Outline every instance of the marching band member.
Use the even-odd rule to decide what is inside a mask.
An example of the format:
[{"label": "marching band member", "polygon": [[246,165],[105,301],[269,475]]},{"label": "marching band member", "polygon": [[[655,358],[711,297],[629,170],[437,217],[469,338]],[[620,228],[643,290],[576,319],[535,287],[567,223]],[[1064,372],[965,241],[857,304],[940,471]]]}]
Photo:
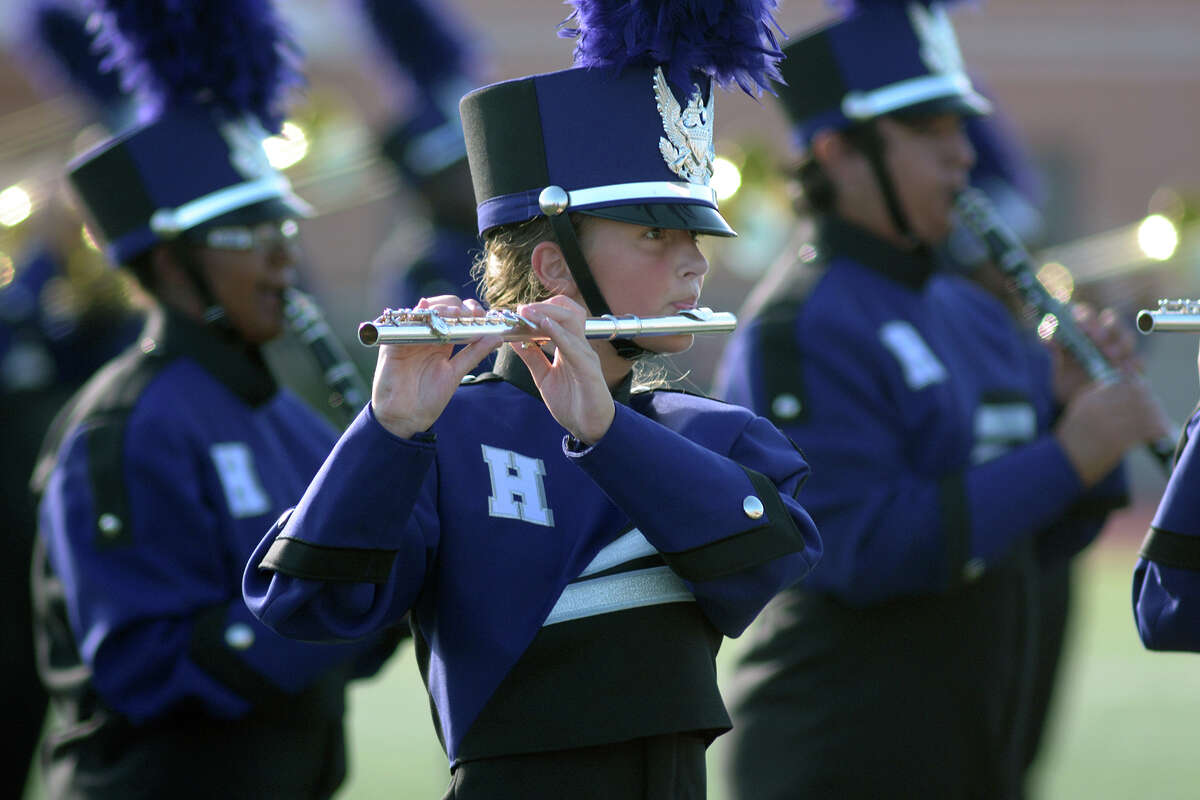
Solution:
[{"label": "marching band member", "polygon": [[389,634],[343,646],[305,644],[279,636],[250,615],[239,592],[242,568],[263,530],[307,485],[336,439],[331,426],[274,381],[259,348],[283,332],[282,292],[294,280],[294,219],[307,209],[266,161],[261,139],[281,122],[277,104],[295,75],[275,13],[265,0],[155,4],[142,1],[109,6],[99,34],[124,70],[140,78],[154,112],[141,123],[72,163],[69,177],[113,264],[128,266],[155,304],[142,338],[89,381],[60,415],[48,437],[35,481],[42,496],[34,578],[38,666],[55,708],[45,742],[43,785],[52,798],[249,797],[328,798],[345,777],[344,692],[350,677],[375,671],[394,642]]},{"label": "marching band member", "polygon": [[[817,220],[817,242],[730,343],[724,358],[719,393],[775,420],[816,465],[804,495],[827,548],[821,564],[805,583],[776,597],[750,635],[731,680],[733,728],[728,773],[738,798],[838,797],[1007,798],[1021,797],[1037,633],[1036,554],[1044,549],[1070,556],[1096,535],[1108,510],[1125,497],[1118,465],[1124,453],[1166,429],[1146,388],[1132,380],[1090,385],[1079,366],[1032,345],[1001,300],[962,274],[939,272],[933,248],[950,234],[955,196],[966,187],[975,156],[962,122],[990,107],[968,79],[945,7],[931,2],[864,2],[833,22],[799,37],[786,48],[780,99],[807,151],[797,173]],[[1133,358],[1130,332],[1089,324],[1112,360],[1127,367]]]},{"label": "marching band member", "polygon": [[[769,33],[771,3],[671,4],[658,15],[637,4],[575,1],[576,68],[494,84],[465,96],[461,109],[485,250],[482,268],[487,303],[520,312],[550,339],[550,352],[527,342],[500,350],[493,373],[460,380],[499,340],[483,337],[455,352],[450,346],[384,346],[380,351],[371,404],[347,431],[299,503],[272,527],[247,566],[243,593],[255,614],[282,633],[304,639],[355,639],[389,624],[410,610],[418,659],[453,775],[447,798],[699,798],[705,796],[705,747],[730,725],[716,682],[715,654],[723,636],[738,636],[774,593],[804,577],[820,555],[819,535],[795,497],[810,470],[798,450],[768,422],[740,408],[680,392],[633,387],[633,360],[649,352],[670,354],[691,346],[690,334],[612,342],[584,339],[584,319],[589,314],[672,315],[697,305],[707,268],[696,235],[731,235],[710,188],[715,85],[764,86],[778,55]],[[478,302],[443,296],[421,300],[420,307],[467,316],[482,313]]]},{"label": "marching band member", "polygon": [[1200,462],[1196,455],[1200,412],[1199,407],[1187,422],[1177,453],[1175,464],[1143,545],[1133,573],[1133,611],[1139,635],[1147,649],[1173,651],[1200,651],[1200,613],[1197,609],[1197,599],[1200,595],[1200,549],[1196,544],[1200,535],[1197,484],[1197,472]]},{"label": "marching band member", "polygon": [[[81,237],[79,217],[70,209],[62,183],[57,181],[25,227],[35,228],[12,262],[14,275],[0,287],[0,430],[6,431],[0,454],[0,506],[5,516],[0,538],[0,641],[6,642],[0,657],[0,707],[7,709],[0,730],[6,745],[0,755],[0,797],[22,797],[45,718],[48,699],[36,668],[31,601],[30,562],[37,529],[37,509],[29,483],[43,438],[56,413],[97,368],[128,346],[141,328],[142,317],[130,304],[117,277],[105,269],[100,255],[92,252]],[[29,80],[47,98],[63,95],[111,133],[124,126],[134,102],[121,90],[116,76],[101,71],[100,58],[90,50],[84,14],[59,0],[42,0],[29,4],[29,18],[14,49]]]}]

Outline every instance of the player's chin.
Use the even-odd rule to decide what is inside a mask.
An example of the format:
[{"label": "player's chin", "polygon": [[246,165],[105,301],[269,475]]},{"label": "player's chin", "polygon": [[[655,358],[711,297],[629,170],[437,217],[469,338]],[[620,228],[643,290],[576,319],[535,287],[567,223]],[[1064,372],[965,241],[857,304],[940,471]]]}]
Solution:
[{"label": "player's chin", "polygon": [[634,339],[635,343],[647,350],[658,354],[669,355],[686,352],[693,346],[694,334],[675,334],[666,336],[640,337]]},{"label": "player's chin", "polygon": [[262,345],[281,337],[285,331],[285,321],[281,312],[277,314],[271,314],[259,315],[250,320],[242,321],[234,326],[244,341],[252,345]]}]

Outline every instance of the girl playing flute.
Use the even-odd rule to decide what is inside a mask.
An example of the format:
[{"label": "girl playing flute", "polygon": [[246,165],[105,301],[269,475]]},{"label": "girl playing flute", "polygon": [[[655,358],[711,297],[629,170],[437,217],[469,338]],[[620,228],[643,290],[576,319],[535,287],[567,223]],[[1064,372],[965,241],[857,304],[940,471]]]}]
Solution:
[{"label": "girl playing flute", "polygon": [[[637,4],[575,2],[576,68],[492,85],[465,96],[461,109],[485,250],[480,266],[484,299],[494,308],[512,308],[538,326],[551,345],[506,344],[489,375],[466,376],[500,341],[484,337],[455,351],[449,345],[381,347],[370,403],[340,441],[298,504],[275,524],[249,561],[243,594],[256,616],[285,635],[306,639],[357,639],[410,614],[418,658],[453,776],[447,798],[704,797],[706,746],[731,726],[716,684],[715,655],[723,636],[738,636],[774,594],[804,577],[820,556],[818,532],[795,497],[810,470],[799,452],[772,424],[744,409],[676,391],[632,388],[633,362],[646,353],[676,354],[691,346],[690,334],[611,343],[583,338],[588,314],[670,315],[697,305],[708,266],[695,241],[699,234],[732,235],[711,190],[713,83],[764,84],[779,54],[768,32],[770,4],[728,3],[710,20],[680,2],[678,12],[645,16]],[[440,295],[418,303],[448,315],[479,315],[484,307],[475,301]]]}]

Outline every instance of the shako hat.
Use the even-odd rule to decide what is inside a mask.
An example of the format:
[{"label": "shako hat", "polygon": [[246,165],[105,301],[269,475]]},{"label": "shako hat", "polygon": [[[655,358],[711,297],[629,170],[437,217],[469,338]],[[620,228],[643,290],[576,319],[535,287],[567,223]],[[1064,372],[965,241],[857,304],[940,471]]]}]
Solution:
[{"label": "shako hat", "polygon": [[270,165],[261,143],[269,133],[281,130],[285,92],[301,82],[298,52],[268,0],[111,0],[94,12],[96,46],[106,53],[107,65],[120,71],[123,84],[140,97],[140,124],[71,162],[68,177],[113,262],[125,263],[157,244],[204,225],[247,224],[310,214],[312,209],[293,193],[288,179]]},{"label": "shako hat", "polygon": [[786,82],[778,96],[802,143],[807,145],[816,131],[826,128],[841,130],[884,115],[953,112],[968,116],[989,113],[992,104],[976,91],[966,71],[946,3],[923,0],[862,0],[834,4],[843,15],[838,19],[799,36],[785,47],[781,71]]},{"label": "shako hat", "polygon": [[728,236],[735,234],[719,212],[711,182],[714,154],[714,83],[756,94],[779,76],[773,0],[624,0],[572,0],[573,12],[560,27],[560,35],[577,38],[574,68],[492,84],[465,96],[460,107],[477,204],[479,233],[546,214],[556,218],[569,210],[639,224]]}]

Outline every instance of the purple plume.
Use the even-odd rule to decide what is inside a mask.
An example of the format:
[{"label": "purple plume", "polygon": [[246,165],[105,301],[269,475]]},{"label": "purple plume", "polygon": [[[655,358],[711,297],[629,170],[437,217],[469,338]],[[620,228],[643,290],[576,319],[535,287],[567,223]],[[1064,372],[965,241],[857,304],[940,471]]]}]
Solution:
[{"label": "purple plume", "polygon": [[708,74],[718,84],[729,89],[735,84],[751,96],[758,96],[764,89],[771,93],[771,80],[782,82],[777,63],[782,57],[776,33],[783,34],[774,17],[776,0],[568,0],[575,10],[560,26],[559,36],[577,39],[574,55],[577,66],[663,66],[669,80],[677,87],[687,87],[694,81],[693,72]]},{"label": "purple plume", "polygon": [[200,102],[210,103],[235,116],[252,113],[267,130],[278,133],[285,115],[286,92],[302,83],[299,48],[284,28],[269,0],[110,0],[97,4],[100,22],[96,43],[106,52],[105,67],[119,69],[126,89],[138,92],[153,114],[169,107]]}]

